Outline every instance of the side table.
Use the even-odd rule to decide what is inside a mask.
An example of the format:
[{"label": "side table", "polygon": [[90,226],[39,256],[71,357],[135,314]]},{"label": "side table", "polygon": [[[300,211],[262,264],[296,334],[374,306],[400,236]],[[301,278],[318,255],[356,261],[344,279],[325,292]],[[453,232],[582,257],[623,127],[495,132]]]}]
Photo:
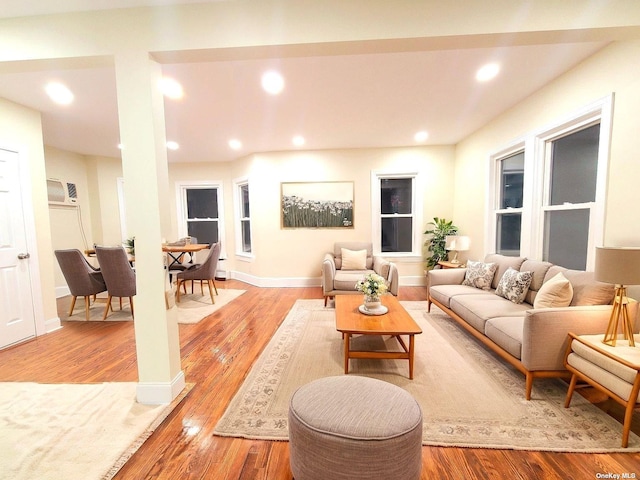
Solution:
[{"label": "side table", "polygon": [[438,265],[440,265],[442,269],[453,268],[462,268],[466,267],[466,265],[462,263],[455,263],[448,261],[440,260],[442,261],[438,261]]},{"label": "side table", "polygon": [[[569,332],[569,340],[564,363],[572,375],[564,406],[569,407],[578,379],[582,380],[625,407],[622,437],[622,448],[627,447],[634,408],[640,407],[640,348],[629,346],[628,340],[618,338],[616,348],[602,343],[605,335],[576,335]],[[636,343],[640,341],[640,335],[634,335]]]}]

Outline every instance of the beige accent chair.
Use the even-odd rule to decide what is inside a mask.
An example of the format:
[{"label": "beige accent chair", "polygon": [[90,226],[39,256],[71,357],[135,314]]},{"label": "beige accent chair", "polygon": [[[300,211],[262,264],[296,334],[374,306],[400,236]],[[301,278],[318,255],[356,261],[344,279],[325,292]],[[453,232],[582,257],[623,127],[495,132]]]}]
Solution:
[{"label": "beige accent chair", "polygon": [[[376,273],[385,279],[390,293],[397,296],[399,284],[397,268],[394,264],[378,256],[373,256],[372,242],[335,242],[333,253],[325,254],[322,265],[322,284],[325,307],[329,298],[333,298],[339,294],[363,294],[355,289],[355,284],[367,274]],[[366,260],[363,269],[343,269],[342,248],[355,252],[366,250]]]}]

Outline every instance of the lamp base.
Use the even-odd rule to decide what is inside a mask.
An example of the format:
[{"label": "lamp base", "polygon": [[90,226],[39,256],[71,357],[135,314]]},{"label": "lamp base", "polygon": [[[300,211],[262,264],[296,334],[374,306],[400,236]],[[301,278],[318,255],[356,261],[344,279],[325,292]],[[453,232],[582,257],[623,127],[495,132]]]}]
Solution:
[{"label": "lamp base", "polygon": [[458,251],[454,251],[454,255],[453,259],[449,260],[450,263],[455,264],[459,264],[460,262],[457,257],[458,257]]},{"label": "lamp base", "polygon": [[607,329],[602,343],[615,347],[618,334],[618,326],[621,322],[622,331],[625,339],[629,341],[629,346],[635,346],[633,331],[633,326],[629,318],[628,311],[628,300],[626,287],[621,285],[616,287],[612,311]]}]

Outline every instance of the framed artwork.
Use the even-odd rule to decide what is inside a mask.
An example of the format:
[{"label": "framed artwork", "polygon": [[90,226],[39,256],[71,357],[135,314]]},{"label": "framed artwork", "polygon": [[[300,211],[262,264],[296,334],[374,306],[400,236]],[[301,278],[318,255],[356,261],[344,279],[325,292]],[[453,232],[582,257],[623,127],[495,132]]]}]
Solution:
[{"label": "framed artwork", "polygon": [[333,182],[281,182],[281,228],[353,228],[354,192],[354,182]]}]

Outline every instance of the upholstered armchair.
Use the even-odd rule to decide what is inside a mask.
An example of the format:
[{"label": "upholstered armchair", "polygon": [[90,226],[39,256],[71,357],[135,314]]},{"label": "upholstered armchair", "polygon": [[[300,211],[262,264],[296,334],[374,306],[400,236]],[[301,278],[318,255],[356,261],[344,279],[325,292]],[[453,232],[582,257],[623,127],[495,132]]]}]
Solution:
[{"label": "upholstered armchair", "polygon": [[372,243],[362,242],[335,242],[333,253],[325,254],[322,265],[322,284],[325,307],[328,299],[338,294],[361,294],[355,287],[356,283],[365,275],[371,273],[376,273],[385,279],[390,293],[394,295],[398,294],[398,271],[394,264],[377,256],[373,256]]},{"label": "upholstered armchair", "polygon": [[84,297],[85,303],[85,317],[88,322],[90,318],[90,297],[93,297],[94,303],[97,294],[107,290],[101,271],[90,265],[79,249],[65,249],[63,250],[55,250],[55,255],[59,263],[61,270],[69,288],[72,298],[69,314],[71,317],[75,306],[77,297],[80,296]]},{"label": "upholstered armchair", "polygon": [[120,309],[122,309],[122,297],[128,297],[132,316],[134,318],[134,307],[133,298],[136,294],[136,277],[134,269],[131,267],[127,253],[123,247],[115,247],[95,246],[96,255],[107,288],[108,296],[107,302],[103,316],[104,321],[112,307],[111,302],[113,297],[118,297],[120,301]]}]

